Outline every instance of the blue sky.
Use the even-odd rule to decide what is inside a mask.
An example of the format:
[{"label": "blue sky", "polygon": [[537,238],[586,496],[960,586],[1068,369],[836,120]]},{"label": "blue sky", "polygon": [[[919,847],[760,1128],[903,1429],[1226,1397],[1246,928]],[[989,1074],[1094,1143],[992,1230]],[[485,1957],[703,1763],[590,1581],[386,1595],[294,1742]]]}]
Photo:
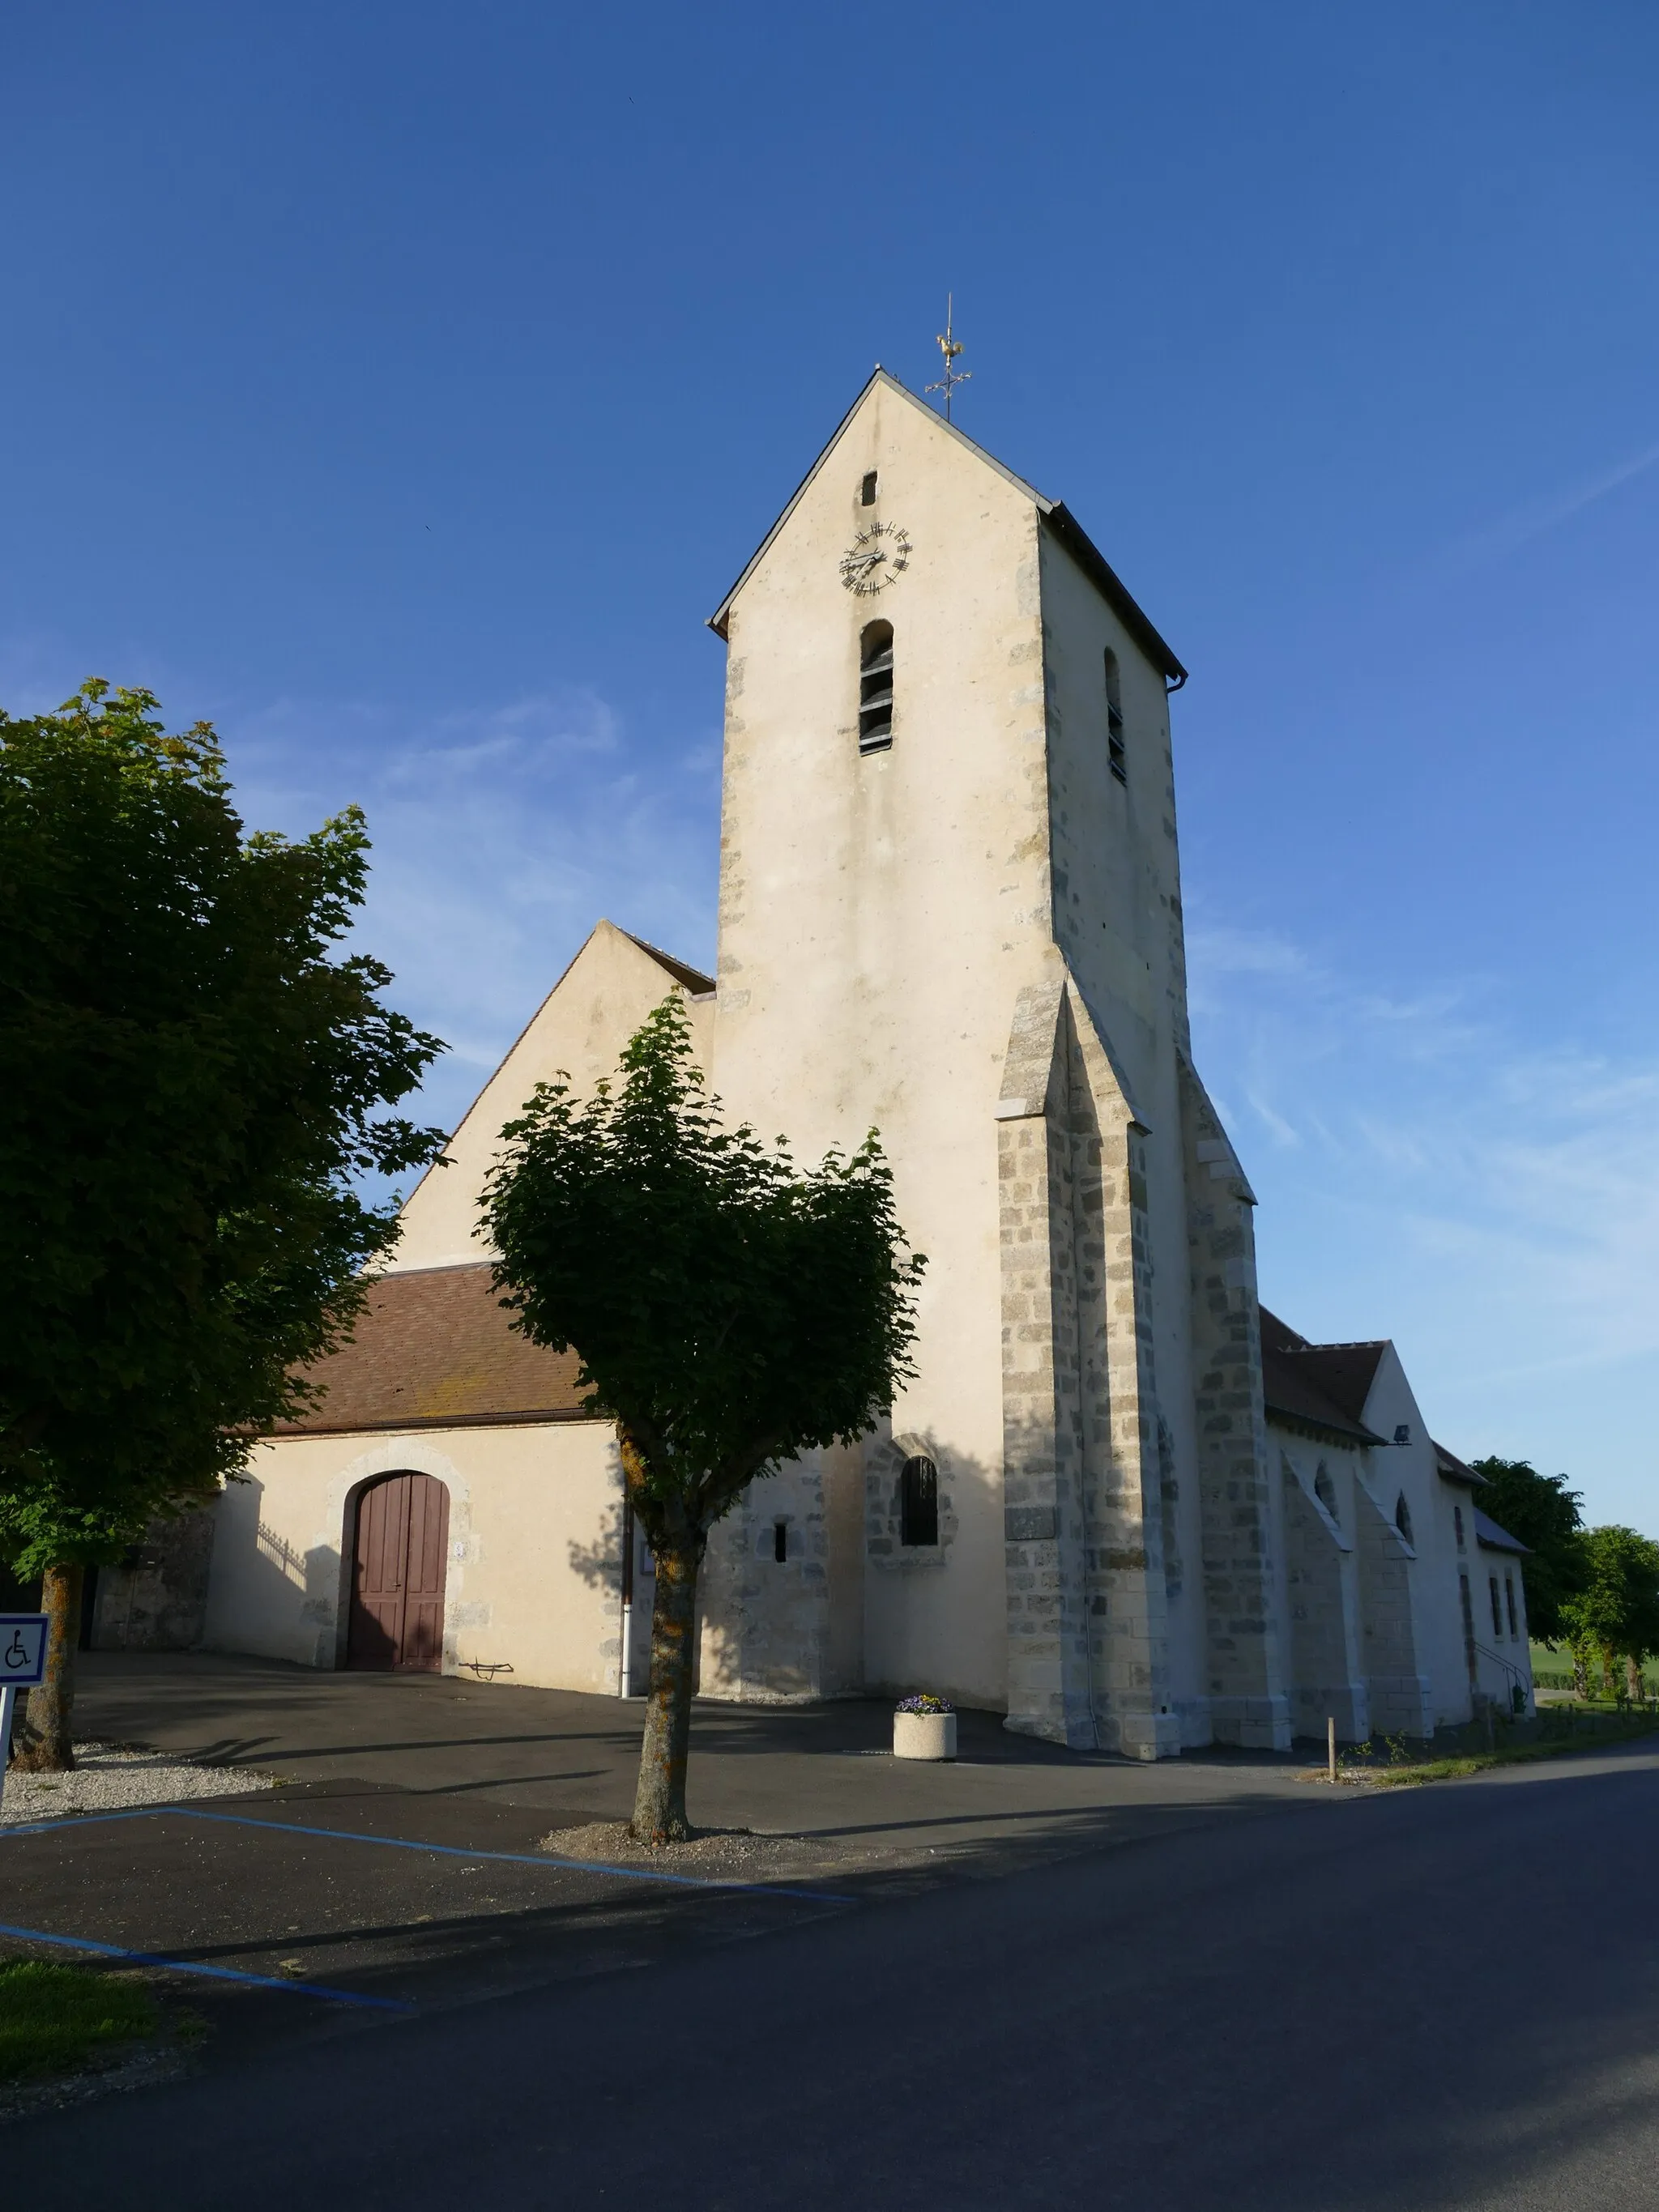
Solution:
[{"label": "blue sky", "polygon": [[251,823],[300,830],[350,798],[368,808],[379,863],[366,936],[399,970],[398,1000],[452,1041],[431,1111],[451,1120],[599,913],[704,963],[712,957],[721,652],[702,624],[877,359],[917,388],[931,377],[946,287],[969,345],[963,427],[1080,517],[1194,672],[1175,721],[1198,1050],[1257,1188],[1263,1295],[1311,1335],[1395,1337],[1437,1434],[1570,1471],[1594,1515],[1659,1530],[1652,1425],[1659,1382],[1655,702],[1659,694],[1659,15],[1649,5],[1182,3],[923,8],[492,4],[106,4],[9,10],[0,34],[0,698],[12,712],[57,702],[88,672],[154,688],[174,719],[218,721]]}]

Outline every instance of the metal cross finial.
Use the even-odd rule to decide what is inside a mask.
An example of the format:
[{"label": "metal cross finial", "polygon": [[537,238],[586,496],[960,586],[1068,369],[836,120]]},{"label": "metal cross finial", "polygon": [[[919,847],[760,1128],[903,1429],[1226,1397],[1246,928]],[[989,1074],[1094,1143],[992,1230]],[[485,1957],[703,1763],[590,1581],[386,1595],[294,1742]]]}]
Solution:
[{"label": "metal cross finial", "polygon": [[944,411],[948,422],[951,418],[951,401],[954,387],[963,381],[971,380],[972,372],[958,372],[954,369],[954,361],[963,350],[962,343],[954,340],[952,319],[953,311],[953,295],[947,293],[947,314],[946,331],[936,338],[945,361],[941,380],[925,387],[927,392],[941,392],[944,396]]}]

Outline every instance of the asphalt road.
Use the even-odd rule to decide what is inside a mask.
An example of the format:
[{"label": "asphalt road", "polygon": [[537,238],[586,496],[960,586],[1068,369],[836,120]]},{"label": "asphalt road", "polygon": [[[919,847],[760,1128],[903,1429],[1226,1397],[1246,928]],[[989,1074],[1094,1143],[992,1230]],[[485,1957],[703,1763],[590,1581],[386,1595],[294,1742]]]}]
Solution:
[{"label": "asphalt road", "polygon": [[672,2204],[695,2212],[1081,2206],[1147,2212],[1334,2212],[1334,2208],[1503,2207],[1505,2212],[1610,2212],[1659,2203],[1659,1755],[1639,1750],[1310,1809],[1260,1809],[993,1879],[970,1879],[730,1943],[372,2028],[353,2027],[183,2082],[14,2124],[0,2145],[9,2198],[35,2207],[209,2208],[340,2204],[363,2212]]}]

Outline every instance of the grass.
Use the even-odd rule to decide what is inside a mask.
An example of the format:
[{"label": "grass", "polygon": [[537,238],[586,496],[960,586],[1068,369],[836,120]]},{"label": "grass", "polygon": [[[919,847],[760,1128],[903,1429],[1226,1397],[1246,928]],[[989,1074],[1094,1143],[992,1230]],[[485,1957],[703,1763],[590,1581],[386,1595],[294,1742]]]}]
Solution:
[{"label": "grass", "polygon": [[1458,1753],[1425,1761],[1396,1760],[1372,1765],[1355,1761],[1351,1753],[1339,1761],[1346,1779],[1363,1779],[1373,1787],[1409,1787],[1441,1780],[1462,1778],[1494,1767],[1583,1754],[1659,1731],[1659,1716],[1633,1713],[1622,1715],[1583,1715],[1589,1726],[1578,1729],[1571,1715],[1564,1715],[1565,1729],[1552,1727],[1548,1734],[1528,1741],[1501,1744],[1489,1750]]},{"label": "grass", "polygon": [[34,2075],[72,2073],[112,2047],[155,2036],[161,2024],[160,2008],[153,1995],[139,1982],[79,1966],[28,1960],[0,1966],[0,2082],[12,2082]]}]

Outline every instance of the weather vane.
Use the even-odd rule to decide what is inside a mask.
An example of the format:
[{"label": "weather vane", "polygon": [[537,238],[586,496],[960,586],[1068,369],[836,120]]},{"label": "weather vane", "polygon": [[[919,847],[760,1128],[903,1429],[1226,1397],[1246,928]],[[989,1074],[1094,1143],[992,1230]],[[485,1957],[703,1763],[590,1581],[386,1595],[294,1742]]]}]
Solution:
[{"label": "weather vane", "polygon": [[941,392],[944,396],[944,411],[948,422],[951,418],[951,402],[954,387],[963,381],[971,380],[972,373],[955,371],[954,362],[963,350],[963,344],[954,339],[952,320],[954,295],[947,293],[947,311],[946,331],[936,338],[945,361],[941,380],[926,387],[927,392]]}]

